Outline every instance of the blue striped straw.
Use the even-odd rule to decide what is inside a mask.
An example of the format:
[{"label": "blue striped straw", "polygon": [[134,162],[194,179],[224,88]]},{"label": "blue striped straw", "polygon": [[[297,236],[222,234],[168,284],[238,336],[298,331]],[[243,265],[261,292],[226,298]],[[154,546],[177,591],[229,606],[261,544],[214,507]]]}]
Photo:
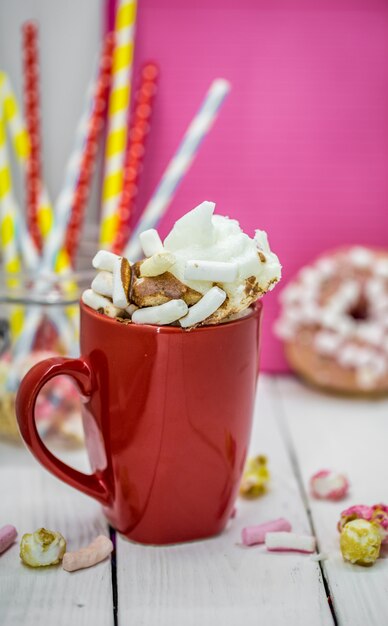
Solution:
[{"label": "blue striped straw", "polygon": [[168,165],[156,190],[147,205],[124,251],[124,256],[134,261],[141,256],[141,247],[139,241],[139,234],[145,230],[156,227],[171,202],[178,187],[191,165],[202,142],[210,130],[219,112],[221,106],[231,87],[229,82],[224,79],[216,79],[212,83],[199,110],[187,129],[178,149]]}]

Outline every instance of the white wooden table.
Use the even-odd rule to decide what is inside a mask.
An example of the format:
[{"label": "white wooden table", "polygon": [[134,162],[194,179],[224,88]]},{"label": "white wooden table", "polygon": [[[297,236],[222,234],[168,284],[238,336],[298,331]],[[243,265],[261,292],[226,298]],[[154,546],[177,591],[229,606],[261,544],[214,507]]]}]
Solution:
[{"label": "white wooden table", "polygon": [[[293,379],[262,377],[260,381],[251,449],[252,454],[263,453],[268,456],[272,475],[271,491],[256,501],[238,501],[238,515],[222,535],[209,540],[161,548],[135,545],[118,536],[114,557],[91,569],[69,574],[59,568],[32,570],[20,564],[17,544],[0,557],[0,626],[34,625],[77,626],[81,625],[190,626],[306,626],[338,624],[342,626],[383,626],[388,623],[388,559],[381,558],[371,569],[344,564],[339,551],[336,524],[341,509],[356,503],[371,504],[388,499],[387,477],[388,401],[367,402],[332,398],[309,390]],[[72,550],[85,545],[100,532],[109,532],[97,503],[61,483],[40,467],[24,449],[0,444],[0,524],[13,523],[21,535],[42,526],[61,531]],[[294,553],[267,553],[262,546],[246,548],[241,545],[241,530],[244,526],[279,517],[289,517],[295,531],[316,534],[319,550],[329,557],[318,564],[311,556]],[[325,466],[346,472],[351,480],[351,495],[342,503],[318,502],[310,499],[307,486],[311,474]],[[86,462],[82,453],[71,453],[65,459],[83,468]]]}]

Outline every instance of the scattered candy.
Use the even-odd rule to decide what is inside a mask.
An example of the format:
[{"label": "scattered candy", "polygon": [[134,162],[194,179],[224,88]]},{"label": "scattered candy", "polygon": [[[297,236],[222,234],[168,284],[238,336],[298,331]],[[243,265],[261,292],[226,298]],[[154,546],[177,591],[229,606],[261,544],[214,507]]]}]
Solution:
[{"label": "scattered candy", "polygon": [[61,560],[66,550],[66,542],[63,536],[58,532],[49,530],[42,528],[31,534],[24,534],[20,544],[20,558],[25,564],[31,567],[40,567],[58,564]]},{"label": "scattered candy", "polygon": [[217,310],[226,299],[226,294],[223,290],[216,286],[210,289],[197,303],[191,306],[186,316],[180,320],[180,325],[184,328],[195,325],[205,320]]},{"label": "scattered candy", "polygon": [[13,544],[16,539],[17,535],[17,531],[15,527],[11,525],[4,525],[0,530],[0,555],[4,552]]},{"label": "scattered candy", "polygon": [[163,244],[158,233],[155,229],[149,229],[140,233],[139,238],[143,251],[146,257],[150,257],[155,254],[160,253],[164,251]]},{"label": "scattered candy", "polygon": [[242,533],[242,543],[247,546],[264,543],[267,532],[277,532],[281,531],[290,532],[292,528],[290,522],[284,518],[281,518],[258,525],[243,528]]},{"label": "scattered candy", "polygon": [[132,313],[132,321],[136,324],[150,324],[165,325],[173,322],[186,315],[188,308],[184,300],[179,299],[177,300],[171,300],[161,305],[151,307],[139,308]]},{"label": "scattered candy", "polygon": [[240,495],[247,498],[256,498],[266,493],[270,476],[270,475],[267,465],[267,458],[263,455],[258,455],[258,456],[248,460],[240,486]]},{"label": "scattered candy", "polygon": [[330,470],[324,469],[314,474],[310,480],[310,485],[312,496],[318,499],[339,500],[345,497],[348,491],[349,483],[346,477]]},{"label": "scattered candy", "polygon": [[119,308],[125,308],[129,303],[129,293],[131,281],[131,268],[127,259],[122,257],[118,257],[114,260],[113,267],[113,280],[112,299],[115,306]]},{"label": "scattered candy", "polygon": [[108,271],[103,270],[98,272],[98,273],[91,283],[91,287],[93,291],[100,295],[112,298],[113,288],[113,274]]},{"label": "scattered candy", "polygon": [[346,523],[340,535],[340,546],[343,557],[345,561],[350,561],[351,563],[365,566],[372,565],[380,555],[381,537],[379,529],[375,524],[363,519],[356,519]]},{"label": "scattered candy", "polygon": [[98,270],[103,270],[113,272],[114,263],[116,259],[120,257],[108,251],[104,250],[99,250],[96,254],[92,261],[93,267]]},{"label": "scattered candy", "polygon": [[316,543],[315,537],[307,535],[303,535],[287,532],[267,532],[265,538],[265,544],[268,551],[294,551],[307,553],[311,553],[315,551]]},{"label": "scattered candy", "polygon": [[184,274],[184,280],[199,280],[219,282],[232,282],[236,280],[238,275],[238,268],[237,263],[216,261],[194,260],[190,260],[186,262]]},{"label": "scattered candy", "polygon": [[114,306],[112,302],[107,298],[94,292],[92,289],[88,289],[83,292],[82,297],[82,301],[88,306],[97,311],[101,310],[109,317],[114,318],[122,314],[122,310]]},{"label": "scattered candy", "polygon": [[371,507],[372,510],[371,521],[379,527],[382,541],[382,544],[388,544],[388,506],[383,504],[376,504]]},{"label": "scattered candy", "polygon": [[175,261],[175,256],[171,253],[162,251],[155,254],[143,261],[140,266],[140,275],[143,277],[147,277],[158,276],[162,274],[168,270],[174,265]]},{"label": "scattered candy", "polygon": [[337,527],[340,533],[346,525],[351,521],[358,519],[363,519],[367,521],[372,522],[379,528],[380,533],[383,545],[388,543],[388,506],[380,503],[372,506],[360,505],[355,505],[343,511],[342,512]]},{"label": "scattered candy", "polygon": [[63,557],[62,565],[64,570],[70,572],[85,568],[87,568],[97,564],[105,559],[114,549],[112,541],[104,535],[100,535],[87,547],[74,552],[66,552]]}]

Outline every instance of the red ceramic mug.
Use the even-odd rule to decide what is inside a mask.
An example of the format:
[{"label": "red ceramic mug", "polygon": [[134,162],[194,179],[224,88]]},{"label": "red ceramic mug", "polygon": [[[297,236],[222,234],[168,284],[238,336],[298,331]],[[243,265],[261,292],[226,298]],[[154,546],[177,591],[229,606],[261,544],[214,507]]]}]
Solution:
[{"label": "red ceramic mug", "polygon": [[[249,444],[258,368],[261,303],[246,316],[228,323],[185,331],[179,328],[119,323],[81,304],[81,358],[50,358],[34,366],[23,379],[17,396],[16,411],[22,437],[33,454],[54,475],[100,502],[111,525],[130,539],[147,544],[166,544],[208,537],[219,533],[225,526],[232,512]],[[87,448],[93,473],[89,476],[70,467],[55,457],[45,446],[38,434],[34,414],[36,399],[43,385],[55,376],[66,374],[75,380],[83,401],[83,421]]]}]

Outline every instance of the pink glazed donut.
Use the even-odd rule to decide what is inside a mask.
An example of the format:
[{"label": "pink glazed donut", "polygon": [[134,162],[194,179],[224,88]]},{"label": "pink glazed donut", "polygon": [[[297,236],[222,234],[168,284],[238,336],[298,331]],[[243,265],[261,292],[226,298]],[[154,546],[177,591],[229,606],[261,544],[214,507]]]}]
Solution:
[{"label": "pink glazed donut", "polygon": [[284,341],[285,353],[291,368],[304,379],[322,389],[334,392],[364,396],[388,394],[388,253],[363,247],[350,247],[340,249],[322,256],[309,266],[304,267],[280,294],[282,309],[281,314],[275,325],[275,332]]}]

